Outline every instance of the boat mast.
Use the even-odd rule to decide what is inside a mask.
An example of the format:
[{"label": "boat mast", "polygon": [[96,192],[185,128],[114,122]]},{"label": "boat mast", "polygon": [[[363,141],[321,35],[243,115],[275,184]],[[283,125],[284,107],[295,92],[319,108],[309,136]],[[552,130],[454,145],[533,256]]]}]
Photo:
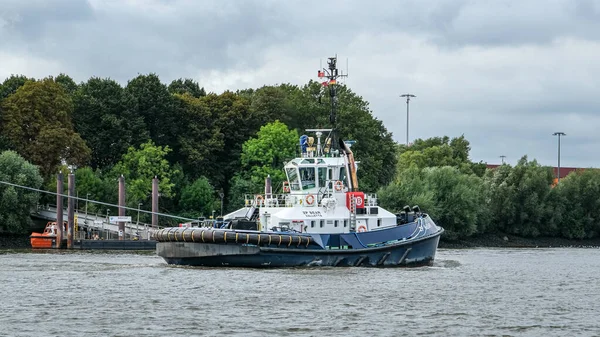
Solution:
[{"label": "boat mast", "polygon": [[331,138],[332,149],[338,146],[337,131],[336,115],[338,102],[337,91],[337,82],[338,78],[347,77],[347,74],[343,74],[343,72],[339,72],[337,68],[337,56],[333,57],[329,57],[327,63],[328,63],[328,67],[318,71],[319,78],[323,78],[328,79],[321,84],[329,89],[330,102],[331,106],[330,117],[330,122],[332,129],[330,138]]}]

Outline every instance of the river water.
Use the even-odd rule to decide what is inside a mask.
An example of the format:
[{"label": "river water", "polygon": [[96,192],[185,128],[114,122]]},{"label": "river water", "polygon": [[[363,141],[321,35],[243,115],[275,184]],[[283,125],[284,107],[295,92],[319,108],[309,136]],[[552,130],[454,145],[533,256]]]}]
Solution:
[{"label": "river water", "polygon": [[186,335],[209,336],[410,336],[425,335],[448,336],[600,336],[600,249],[560,249],[491,249],[439,250],[433,267],[408,269],[329,268],[272,270],[189,268],[167,266],[161,258],[151,254],[89,252],[43,253],[4,252],[0,257],[0,336],[165,336]]}]

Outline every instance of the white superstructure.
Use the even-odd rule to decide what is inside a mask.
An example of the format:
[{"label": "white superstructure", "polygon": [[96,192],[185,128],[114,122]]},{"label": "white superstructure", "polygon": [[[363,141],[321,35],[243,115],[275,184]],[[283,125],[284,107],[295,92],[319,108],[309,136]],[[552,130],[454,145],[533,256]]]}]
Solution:
[{"label": "white superstructure", "polygon": [[[316,133],[317,139],[316,145],[313,137],[301,136],[300,142],[302,156],[285,163],[284,170],[288,179],[282,186],[283,194],[271,194],[270,181],[266,182],[265,194],[246,195],[244,207],[223,217],[225,222],[238,218],[243,218],[258,222],[258,230],[264,232],[294,231],[304,233],[341,233],[373,231],[398,225],[396,215],[378,206],[376,195],[363,193],[357,190],[356,167],[350,147],[351,142],[347,142],[339,151],[331,146],[332,133],[330,129],[313,129],[307,131]],[[327,134],[325,142],[321,143],[322,134]]]}]

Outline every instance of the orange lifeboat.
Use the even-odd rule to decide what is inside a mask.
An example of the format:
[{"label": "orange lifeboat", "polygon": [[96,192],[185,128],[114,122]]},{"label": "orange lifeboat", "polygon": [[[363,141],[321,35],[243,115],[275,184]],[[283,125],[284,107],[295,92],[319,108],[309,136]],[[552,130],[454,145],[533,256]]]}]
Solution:
[{"label": "orange lifeboat", "polygon": [[[48,222],[43,232],[44,233],[33,232],[30,236],[30,241],[32,248],[44,249],[57,248],[56,242],[57,236],[57,227],[56,222]],[[63,233],[66,233],[64,224],[63,226]]]}]

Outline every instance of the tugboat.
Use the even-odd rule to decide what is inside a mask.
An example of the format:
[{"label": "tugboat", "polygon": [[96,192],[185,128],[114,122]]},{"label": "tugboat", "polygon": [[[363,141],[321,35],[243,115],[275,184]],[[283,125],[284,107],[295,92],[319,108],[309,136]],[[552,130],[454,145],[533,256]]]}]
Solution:
[{"label": "tugboat", "polygon": [[345,142],[337,136],[335,128],[336,96],[336,79],[341,76],[336,67],[336,57],[328,59],[328,68],[318,71],[319,77],[328,79],[323,84],[328,86],[331,102],[330,129],[307,129],[317,137],[302,135],[299,140],[300,156],[286,163],[284,169],[287,179],[283,184],[281,194],[273,194],[270,177],[265,180],[265,193],[247,196],[243,207],[225,216],[212,227],[182,227],[165,228],[154,233],[157,252],[168,264],[194,266],[273,267],[329,266],[364,266],[376,267],[421,266],[432,264],[443,229],[435,224],[433,220],[417,206],[405,206],[402,212],[394,214],[377,205],[377,195],[364,193],[358,189],[357,167],[351,147],[353,142]]},{"label": "tugboat", "polygon": [[[37,249],[50,249],[58,247],[57,242],[58,238],[57,231],[58,226],[57,226],[56,222],[52,221],[47,223],[42,233],[34,232],[30,235],[30,241],[32,248]],[[66,232],[66,222],[63,226],[63,232]]]}]

